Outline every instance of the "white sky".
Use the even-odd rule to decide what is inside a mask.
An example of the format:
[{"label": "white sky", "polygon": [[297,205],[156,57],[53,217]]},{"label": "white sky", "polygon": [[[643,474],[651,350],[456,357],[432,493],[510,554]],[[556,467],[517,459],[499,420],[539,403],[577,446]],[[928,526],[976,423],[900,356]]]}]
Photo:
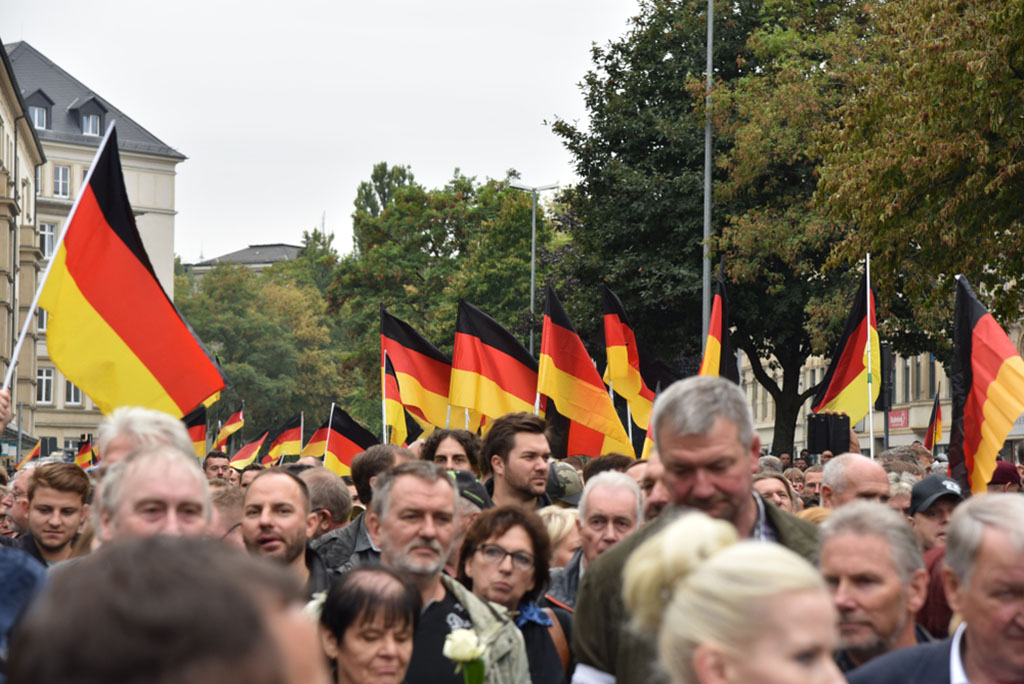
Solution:
[{"label": "white sky", "polygon": [[319,226],[322,212],[341,252],[350,250],[352,204],[358,184],[378,161],[410,165],[418,181],[431,188],[443,185],[458,166],[467,176],[502,178],[509,167],[519,170],[526,184],[572,183],[571,158],[544,120],[584,120],[583,97],[577,86],[591,65],[589,47],[625,34],[637,0],[524,0],[514,3],[485,0],[301,0],[270,2],[263,0],[96,0],[0,0],[0,39],[7,43],[23,39],[189,159],[178,166],[175,250],[186,263],[231,252],[251,244],[278,242],[300,244],[302,231]]}]

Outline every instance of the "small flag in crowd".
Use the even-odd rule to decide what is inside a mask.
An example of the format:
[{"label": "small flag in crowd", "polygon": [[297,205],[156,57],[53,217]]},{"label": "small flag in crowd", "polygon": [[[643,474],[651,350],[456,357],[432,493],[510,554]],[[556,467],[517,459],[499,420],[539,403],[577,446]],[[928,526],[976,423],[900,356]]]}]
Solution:
[{"label": "small flag in crowd", "polygon": [[41,438],[36,444],[16,466],[15,470],[19,471],[23,469],[25,465],[39,457],[41,449]]},{"label": "small flag in crowd", "polygon": [[401,403],[414,415],[437,427],[446,427],[448,418],[448,395],[450,383],[451,365],[447,357],[404,322],[389,314],[381,306],[381,368],[385,367],[385,353],[393,365],[401,394]]},{"label": "small flag in crowd", "polygon": [[940,394],[937,388],[924,442],[924,447],[930,451],[933,451],[940,441],[942,436],[942,421],[940,399]]},{"label": "small flag in crowd", "polygon": [[302,414],[297,414],[282,425],[270,440],[270,445],[266,454],[261,461],[264,466],[269,467],[277,463],[286,456],[300,455],[302,447]]},{"label": "small flag in crowd", "polygon": [[84,439],[86,440],[81,441],[76,455],[74,463],[83,469],[87,469],[94,464],[94,455],[90,438]]},{"label": "small flag in crowd", "polygon": [[723,275],[724,260],[720,263],[705,345],[704,353],[698,374],[722,377],[739,384],[739,375],[737,359],[730,340],[725,284]]},{"label": "small flag in crowd", "polygon": [[207,412],[205,406],[201,405],[183,418],[182,421],[185,425],[188,432],[196,454],[199,459],[205,458],[206,454],[207,420]]},{"label": "small flag in crowd", "polygon": [[603,380],[613,388],[615,392],[627,400],[633,422],[642,429],[647,429],[654,398],[654,394],[642,373],[641,354],[634,332],[621,302],[610,288],[604,286],[603,293],[604,314],[603,318],[607,363]]},{"label": "small flag in crowd", "polygon": [[226,452],[228,438],[239,430],[244,426],[244,401],[238,410],[230,415],[218,433],[213,448],[218,451]]},{"label": "small flag in crowd", "polygon": [[302,455],[307,456],[324,457],[324,467],[337,475],[341,476],[350,474],[353,457],[379,442],[375,436],[359,424],[344,411],[336,406],[332,406],[331,414],[321,427],[314,433]]},{"label": "small flag in crowd", "polygon": [[236,452],[230,459],[229,464],[237,470],[241,470],[254,462],[264,442],[268,436],[269,432],[265,432],[259,439],[245,445]]}]

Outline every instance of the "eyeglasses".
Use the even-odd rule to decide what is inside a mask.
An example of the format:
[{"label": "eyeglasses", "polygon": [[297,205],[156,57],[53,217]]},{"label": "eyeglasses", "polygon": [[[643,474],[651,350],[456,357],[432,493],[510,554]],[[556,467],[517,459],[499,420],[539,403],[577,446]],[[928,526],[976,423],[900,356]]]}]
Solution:
[{"label": "eyeglasses", "polygon": [[477,548],[486,563],[493,565],[500,565],[504,560],[506,556],[512,557],[512,566],[519,570],[531,570],[534,566],[534,556],[524,552],[511,552],[495,544],[484,544]]}]

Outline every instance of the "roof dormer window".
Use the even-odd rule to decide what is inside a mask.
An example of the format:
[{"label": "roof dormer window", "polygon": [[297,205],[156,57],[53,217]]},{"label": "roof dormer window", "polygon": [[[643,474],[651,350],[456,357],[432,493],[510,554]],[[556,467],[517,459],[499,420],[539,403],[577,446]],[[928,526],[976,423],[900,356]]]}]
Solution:
[{"label": "roof dormer window", "polygon": [[97,114],[82,114],[81,120],[82,122],[82,131],[83,135],[98,136],[100,135],[100,116]]},{"label": "roof dormer window", "polygon": [[33,123],[35,129],[40,130],[45,130],[47,127],[47,110],[45,107],[37,106],[28,106],[29,116]]}]

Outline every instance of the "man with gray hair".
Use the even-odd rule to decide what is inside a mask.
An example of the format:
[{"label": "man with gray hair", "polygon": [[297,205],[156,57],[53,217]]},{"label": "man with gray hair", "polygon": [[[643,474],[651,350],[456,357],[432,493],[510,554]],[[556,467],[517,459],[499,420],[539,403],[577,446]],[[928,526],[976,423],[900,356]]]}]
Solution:
[{"label": "man with gray hair", "polygon": [[694,376],[674,383],[657,396],[651,418],[651,429],[664,470],[662,480],[673,504],[656,519],[596,559],[582,578],[575,608],[573,651],[578,661],[574,682],[649,681],[656,679],[655,645],[650,640],[637,637],[625,628],[630,619],[622,602],[622,570],[632,550],[671,522],[679,509],[695,509],[734,525],[740,537],[779,543],[810,560],[817,548],[817,527],[773,506],[767,506],[753,489],[752,480],[760,453],[760,442],[754,428],[750,404],[740,387],[727,379],[709,376]]},{"label": "man with gray hair", "polygon": [[1024,528],[1024,497],[1014,494],[989,494],[969,499],[957,507],[950,522],[943,580],[950,607],[964,619],[952,636],[942,641],[889,653],[850,673],[847,680],[852,684],[954,684],[966,682],[976,684],[1024,681]]},{"label": "man with gray hair", "polygon": [[545,598],[555,605],[572,611],[575,606],[581,578],[591,562],[637,529],[642,519],[642,497],[636,481],[627,474],[615,471],[605,471],[587,480],[578,507],[579,515],[577,521],[581,544],[565,567],[552,569],[550,587]]},{"label": "man with gray hair", "polygon": [[414,637],[413,651],[405,681],[409,683],[462,682],[462,676],[456,674],[451,662],[442,655],[445,638],[452,630],[472,629],[486,650],[483,656],[486,682],[526,683],[530,680],[523,636],[505,613],[476,597],[461,584],[442,572],[450,553],[456,513],[456,483],[443,468],[430,462],[415,460],[390,469],[378,476],[366,524],[371,538],[381,550],[380,562],[403,575],[419,589],[424,607]]},{"label": "man with gray hair", "polygon": [[138,447],[151,447],[159,445],[170,445],[185,453],[190,453],[195,459],[195,451],[183,422],[164,412],[138,407],[127,406],[115,409],[112,413],[104,418],[97,429],[96,448],[101,458],[100,465],[100,474],[102,478],[106,470],[124,458]]},{"label": "man with gray hair", "polygon": [[305,482],[308,488],[313,513],[318,519],[311,539],[315,539],[331,531],[348,526],[352,503],[348,489],[340,477],[324,467],[306,468],[298,477]]},{"label": "man with gray hair", "polygon": [[783,461],[778,457],[770,455],[761,456],[758,461],[758,473],[775,472],[782,473],[784,469]]},{"label": "man with gray hair", "polygon": [[930,635],[915,623],[914,616],[924,603],[928,582],[920,546],[914,533],[903,516],[885,505],[874,502],[854,502],[835,511],[821,526],[819,568],[830,590],[838,616],[840,648],[835,657],[841,671],[847,672],[888,651],[930,641]]},{"label": "man with gray hair", "polygon": [[824,466],[821,487],[821,506],[827,508],[834,509],[857,500],[874,501],[886,503],[889,497],[890,486],[887,474],[881,465],[869,458],[859,454],[845,453],[832,459]]},{"label": "man with gray hair", "polygon": [[98,536],[102,542],[109,543],[124,538],[148,537],[158,535],[195,537],[205,534],[211,515],[211,503],[207,480],[200,467],[190,442],[185,450],[175,445],[160,444],[140,447],[130,452],[107,470],[98,493]]}]

